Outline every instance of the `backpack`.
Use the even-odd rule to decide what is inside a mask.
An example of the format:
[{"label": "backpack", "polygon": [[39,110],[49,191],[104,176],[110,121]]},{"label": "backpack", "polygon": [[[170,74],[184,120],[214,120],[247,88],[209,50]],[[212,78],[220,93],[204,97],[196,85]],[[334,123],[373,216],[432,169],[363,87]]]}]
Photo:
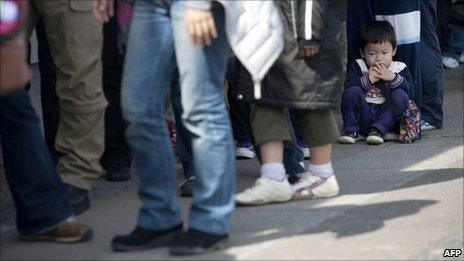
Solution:
[{"label": "backpack", "polygon": [[393,112],[397,118],[400,124],[399,131],[399,137],[398,139],[400,143],[412,143],[417,140],[421,139],[421,124],[420,126],[421,118],[421,114],[419,109],[415,102],[410,99],[407,110],[403,112],[393,100],[391,94],[389,87],[385,86],[384,84],[380,84],[379,86],[386,100],[386,103],[389,104]]},{"label": "backpack", "polygon": [[409,103],[408,108],[399,118],[397,113],[394,114],[398,117],[400,123],[399,136],[399,143],[412,143],[416,140],[421,139],[421,128],[420,124],[421,120],[421,114],[419,109],[414,101],[410,100]]}]

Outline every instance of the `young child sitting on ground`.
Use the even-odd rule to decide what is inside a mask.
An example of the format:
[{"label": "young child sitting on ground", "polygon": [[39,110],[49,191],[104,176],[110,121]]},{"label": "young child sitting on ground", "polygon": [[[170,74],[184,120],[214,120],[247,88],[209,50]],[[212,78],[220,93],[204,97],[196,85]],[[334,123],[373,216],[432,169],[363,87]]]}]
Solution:
[{"label": "young child sitting on ground", "polygon": [[412,79],[406,64],[396,61],[391,61],[396,51],[396,42],[395,31],[389,22],[383,21],[375,21],[364,26],[361,31],[360,38],[360,51],[362,59],[355,60],[348,69],[344,92],[342,97],[341,110],[343,118],[343,134],[339,139],[339,143],[344,144],[353,144],[360,139],[360,135],[367,136],[366,141],[369,144],[378,145],[384,143],[384,136],[386,132],[392,130],[397,124],[397,119],[391,108],[390,104],[386,100],[379,87],[382,83],[390,89],[393,100],[402,111],[406,111],[408,107],[408,102],[413,97]]}]

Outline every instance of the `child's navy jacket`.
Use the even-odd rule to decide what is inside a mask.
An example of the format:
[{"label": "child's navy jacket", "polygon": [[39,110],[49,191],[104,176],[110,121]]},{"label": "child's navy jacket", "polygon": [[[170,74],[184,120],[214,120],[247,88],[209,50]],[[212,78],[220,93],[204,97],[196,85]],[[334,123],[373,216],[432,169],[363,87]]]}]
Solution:
[{"label": "child's navy jacket", "polygon": [[[346,89],[352,86],[358,86],[362,88],[365,94],[365,98],[368,103],[381,104],[385,103],[385,98],[377,87],[369,81],[367,65],[363,59],[356,59],[350,66],[347,71],[347,77],[344,85]],[[398,88],[402,89],[407,93],[410,100],[414,97],[414,93],[411,75],[405,63],[396,61],[392,61],[388,68],[391,71],[396,74],[395,78],[389,82],[380,81],[377,83],[381,84],[385,83],[391,90]]]}]

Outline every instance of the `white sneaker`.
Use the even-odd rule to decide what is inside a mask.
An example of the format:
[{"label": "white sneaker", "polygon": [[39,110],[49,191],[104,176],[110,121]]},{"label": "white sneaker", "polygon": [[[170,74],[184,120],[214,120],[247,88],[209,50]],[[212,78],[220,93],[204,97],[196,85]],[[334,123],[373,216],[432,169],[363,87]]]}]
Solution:
[{"label": "white sneaker", "polygon": [[459,64],[460,63],[464,63],[464,52],[462,53],[461,54],[458,59]]},{"label": "white sneaker", "polygon": [[459,65],[458,61],[455,59],[451,57],[443,57],[442,60],[443,66],[446,68],[453,69],[458,67]]},{"label": "white sneaker", "polygon": [[428,130],[432,130],[437,129],[437,127],[431,124],[424,120],[421,120],[421,130],[423,131]]},{"label": "white sneaker", "polygon": [[240,193],[236,194],[235,199],[237,205],[259,205],[278,202],[283,202],[291,200],[293,192],[292,188],[286,177],[282,182],[264,178],[258,178],[253,187],[249,188],[244,191]]},{"label": "white sneaker", "polygon": [[253,145],[249,142],[238,142],[236,148],[236,158],[241,159],[252,159],[255,157],[255,153]]},{"label": "white sneaker", "polygon": [[311,199],[331,197],[338,195],[339,191],[338,183],[334,174],[328,178],[324,178],[315,176],[308,172],[301,174],[300,179],[298,182],[292,185],[293,194],[292,199],[298,200],[305,199]]}]

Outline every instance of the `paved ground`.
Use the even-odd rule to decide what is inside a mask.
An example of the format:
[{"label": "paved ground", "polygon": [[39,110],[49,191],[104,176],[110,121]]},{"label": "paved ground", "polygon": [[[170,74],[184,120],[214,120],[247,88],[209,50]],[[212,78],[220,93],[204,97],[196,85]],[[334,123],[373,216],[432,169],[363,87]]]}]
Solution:
[{"label": "paved ground", "polygon": [[[463,249],[463,158],[464,154],[463,97],[463,65],[458,70],[446,71],[445,102],[445,124],[443,129],[424,132],[423,140],[412,144],[399,144],[390,142],[378,147],[370,146],[363,143],[351,146],[335,145],[333,162],[341,188],[341,195],[331,199],[292,202],[258,207],[237,208],[233,216],[233,230],[230,236],[230,248],[219,252],[192,257],[199,260],[212,259],[286,259],[291,260],[306,259],[394,259],[463,260],[463,256],[455,258],[443,258],[444,249],[455,248]],[[14,210],[3,180],[1,191],[1,234],[0,259],[5,260],[15,259],[52,260],[76,259],[103,260],[137,260],[170,259],[166,248],[123,254],[111,252],[110,245],[112,236],[130,231],[135,223],[135,214],[139,205],[136,195],[137,179],[133,178],[130,182],[112,184],[99,180],[93,189],[92,209],[80,217],[95,229],[95,239],[88,243],[65,245],[46,243],[25,243],[17,240],[13,224]],[[238,162],[238,191],[250,185],[257,176],[259,164],[256,160],[243,160]],[[178,198],[186,215],[190,199]]]}]

